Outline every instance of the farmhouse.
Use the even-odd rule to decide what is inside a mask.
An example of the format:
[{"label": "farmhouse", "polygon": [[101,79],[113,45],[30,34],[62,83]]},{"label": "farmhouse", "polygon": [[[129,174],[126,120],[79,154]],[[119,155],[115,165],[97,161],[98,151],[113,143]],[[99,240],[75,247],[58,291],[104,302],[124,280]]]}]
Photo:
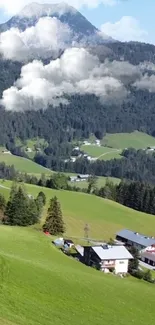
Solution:
[{"label": "farmhouse", "polygon": [[71,182],[76,182],[78,180],[77,176],[70,176],[69,178]]},{"label": "farmhouse", "polygon": [[85,181],[89,179],[90,175],[85,174],[87,175],[79,174],[78,177],[81,181]]},{"label": "farmhouse", "polygon": [[149,237],[145,235],[143,235],[137,232],[134,232],[130,230],[125,229],[123,230],[122,230],[116,234],[116,239],[123,242],[124,243],[129,246],[133,246],[137,248],[138,250],[142,250],[155,244],[155,238],[153,237]]},{"label": "farmhouse", "polygon": [[133,258],[132,256],[124,246],[110,246],[106,244],[102,246],[84,247],[84,263],[89,266],[93,266],[97,268],[106,273],[108,273],[111,269],[111,271],[114,270],[115,274],[125,274],[128,272],[128,268],[129,260]]}]

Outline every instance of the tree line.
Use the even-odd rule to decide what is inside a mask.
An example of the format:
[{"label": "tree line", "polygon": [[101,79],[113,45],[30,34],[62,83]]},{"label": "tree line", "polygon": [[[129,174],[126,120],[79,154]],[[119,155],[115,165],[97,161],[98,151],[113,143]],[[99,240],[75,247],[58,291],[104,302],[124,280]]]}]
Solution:
[{"label": "tree line", "polygon": [[[86,188],[82,188],[78,187],[77,183],[73,183],[73,185],[69,183],[69,177],[62,173],[53,173],[50,177],[46,177],[43,173],[39,180],[36,176],[31,176],[26,174],[14,173],[14,169],[10,168],[13,172],[11,179],[15,180],[19,182],[25,182],[36,185],[41,187],[45,187],[57,190],[64,190],[82,192],[95,195],[113,200],[121,204],[134,209],[140,211],[152,214],[155,214],[155,187],[152,183],[144,182],[142,177],[140,181],[134,180],[129,179],[129,180],[123,178],[119,185],[116,185],[107,178],[106,185],[98,189],[97,182],[97,176],[92,174],[88,179],[88,184]],[[138,164],[141,160],[141,153],[148,157],[146,161],[149,167],[149,163],[155,159],[152,155],[147,155],[142,151],[140,151],[139,162],[138,160],[136,164],[138,172]],[[129,150],[124,152],[126,154],[131,151]],[[152,171],[153,173],[154,164],[152,164]],[[109,162],[105,162],[108,168]],[[130,152],[137,153],[133,150]],[[131,159],[132,163],[135,160]],[[150,176],[151,174],[151,167],[150,169]],[[143,170],[144,176],[146,175]],[[153,176],[152,178],[152,182],[153,184]],[[130,176],[129,169],[128,171],[128,172]],[[14,178],[15,174],[17,176]],[[5,168],[8,170],[8,167]],[[136,153],[135,157],[137,157]],[[9,176],[11,175],[9,172]]]},{"label": "tree line", "polygon": [[155,215],[155,187],[151,186],[151,185],[139,182],[137,182],[121,181],[119,185],[114,185],[114,183],[108,180],[107,179],[105,186],[100,188],[101,189],[95,189],[93,192],[95,195],[115,201],[123,205],[138,211],[144,212],[146,213]]}]

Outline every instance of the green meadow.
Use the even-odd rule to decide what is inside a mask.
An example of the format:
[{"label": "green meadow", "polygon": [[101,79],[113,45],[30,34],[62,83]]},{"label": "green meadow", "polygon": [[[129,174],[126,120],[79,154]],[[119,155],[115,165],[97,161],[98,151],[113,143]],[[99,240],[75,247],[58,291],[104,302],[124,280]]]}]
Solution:
[{"label": "green meadow", "polygon": [[[152,305],[155,298],[155,285],[130,277],[122,279],[113,275],[107,275],[81,264],[81,263],[65,255],[52,245],[52,238],[44,235],[41,230],[41,225],[25,228],[13,227],[0,225],[0,325],[52,325],[65,325],[69,323],[76,325],[105,325],[109,324],[118,325],[143,325],[147,323],[154,325],[154,311]],[[89,223],[90,229],[90,237],[98,239],[107,239],[115,235],[116,231],[125,227],[142,232],[150,235],[154,235],[155,223],[155,216],[144,214],[127,208],[111,201],[106,200],[90,195],[79,193],[63,191],[56,191],[31,185],[25,185],[28,193],[36,196],[41,189],[46,194],[48,202],[55,194],[60,200],[67,230],[65,236],[75,237],[79,238],[84,236],[83,230],[85,223]],[[11,185],[11,181],[0,181],[0,193],[2,193],[8,198]],[[42,223],[46,215],[46,211],[44,211]]]},{"label": "green meadow", "polygon": [[129,277],[122,279],[112,275],[107,275],[86,266],[68,257],[53,247],[51,240],[40,232],[29,228],[15,228],[0,226],[0,325],[25,325],[29,324],[34,325],[49,325],[53,324],[58,325],[65,325],[69,323],[76,325],[82,324],[97,325],[117,324],[122,325],[142,325],[146,323],[150,325],[154,325],[154,311],[151,305],[155,299],[155,294],[154,285]]},{"label": "green meadow", "polygon": [[[90,232],[89,234],[91,238],[101,239],[105,240],[111,237],[115,236],[116,232],[123,228],[127,228],[150,235],[154,236],[155,222],[155,216],[135,211],[119,204],[115,202],[101,198],[91,195],[80,193],[65,191],[61,190],[61,191],[38,187],[33,185],[25,185],[28,193],[36,197],[38,193],[42,190],[45,194],[47,198],[47,204],[51,198],[56,195],[60,201],[63,213],[66,226],[66,236],[73,236],[82,238],[84,235],[84,227],[87,222],[90,227]],[[3,182],[1,181],[0,185],[11,188],[11,182],[7,181]],[[0,193],[4,193],[7,198],[9,195],[9,190],[0,188]],[[46,211],[45,209],[42,222],[43,222],[46,216]]]},{"label": "green meadow", "polygon": [[120,153],[121,155],[122,150],[115,149],[111,148],[103,147],[104,146],[99,147],[95,145],[83,145],[81,148],[82,152],[83,151],[92,157],[102,160],[106,160],[115,159],[113,158],[120,159],[121,157]]},{"label": "green meadow", "polygon": [[145,133],[144,133],[136,131],[135,132],[129,133],[124,133],[108,134],[104,137],[102,141],[102,145],[113,148],[123,149],[131,147],[137,149],[144,149],[148,147],[149,146],[155,146],[155,138]]},{"label": "green meadow", "polygon": [[20,172],[32,174],[39,174],[39,175],[43,173],[46,174],[50,174],[51,172],[51,171],[36,163],[31,160],[21,157],[10,154],[5,154],[1,152],[0,153],[0,162],[4,162],[5,164],[9,166],[14,165],[15,169],[19,171]]}]

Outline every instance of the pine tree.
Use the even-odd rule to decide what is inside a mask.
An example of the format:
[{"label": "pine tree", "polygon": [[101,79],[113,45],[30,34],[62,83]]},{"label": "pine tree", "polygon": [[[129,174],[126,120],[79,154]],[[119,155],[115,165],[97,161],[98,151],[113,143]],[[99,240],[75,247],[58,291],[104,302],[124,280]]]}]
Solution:
[{"label": "pine tree", "polygon": [[50,202],[50,206],[48,210],[48,213],[46,221],[43,227],[44,232],[45,231],[47,231],[52,235],[54,235],[63,234],[65,230],[60,204],[57,198],[58,197],[53,197]]},{"label": "pine tree", "polygon": [[44,192],[41,191],[41,193],[40,191],[37,197],[37,199],[40,198],[42,199],[42,202],[45,207],[46,203],[46,197],[44,193]]},{"label": "pine tree", "polygon": [[4,220],[5,214],[4,216],[6,205],[6,201],[3,195],[0,194],[0,221],[4,221]]},{"label": "pine tree", "polygon": [[14,189],[11,191],[10,198],[7,204],[5,212],[6,217],[4,222],[10,225],[15,226],[15,225],[22,226],[26,226],[31,225],[37,222],[38,222],[39,218],[38,208],[36,203],[34,199],[28,197],[27,193],[25,191],[24,187],[21,187]]},{"label": "pine tree", "polygon": [[6,206],[6,201],[3,195],[0,194],[0,209],[4,211]]},{"label": "pine tree", "polygon": [[10,198],[10,199],[8,202],[6,209],[7,223],[11,225],[13,225],[26,226],[28,223],[29,225],[27,211],[28,203],[28,199],[25,195],[22,188],[20,186],[18,190],[18,191],[12,195],[12,192]]},{"label": "pine tree", "polygon": [[91,192],[96,190],[97,186],[97,178],[94,174],[93,176],[90,176],[88,180],[88,186],[87,193],[91,193]]},{"label": "pine tree", "polygon": [[45,196],[43,192],[40,192],[35,200],[35,202],[34,202],[37,209],[39,218],[41,217],[43,211],[43,207],[44,207],[46,200],[46,196],[45,198],[41,195],[43,194]]},{"label": "pine tree", "polygon": [[33,199],[29,199],[29,202],[27,210],[27,214],[28,218],[27,218],[29,225],[32,225],[38,223],[39,219],[40,219],[41,213],[43,211],[38,211],[38,206],[35,200]]}]

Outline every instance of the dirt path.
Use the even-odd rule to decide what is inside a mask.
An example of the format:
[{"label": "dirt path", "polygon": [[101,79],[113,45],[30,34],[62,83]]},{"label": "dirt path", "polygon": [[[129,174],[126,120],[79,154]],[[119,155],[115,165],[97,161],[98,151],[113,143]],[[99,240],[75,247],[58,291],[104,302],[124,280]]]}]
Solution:
[{"label": "dirt path", "polygon": [[120,152],[121,154],[121,150],[120,149],[116,149],[116,150],[105,152],[107,153],[104,153],[98,157],[96,158],[99,159],[104,156],[108,154],[117,153],[115,152]]},{"label": "dirt path", "polygon": [[5,189],[10,190],[10,188],[2,185],[0,185],[0,189],[1,188]]}]

